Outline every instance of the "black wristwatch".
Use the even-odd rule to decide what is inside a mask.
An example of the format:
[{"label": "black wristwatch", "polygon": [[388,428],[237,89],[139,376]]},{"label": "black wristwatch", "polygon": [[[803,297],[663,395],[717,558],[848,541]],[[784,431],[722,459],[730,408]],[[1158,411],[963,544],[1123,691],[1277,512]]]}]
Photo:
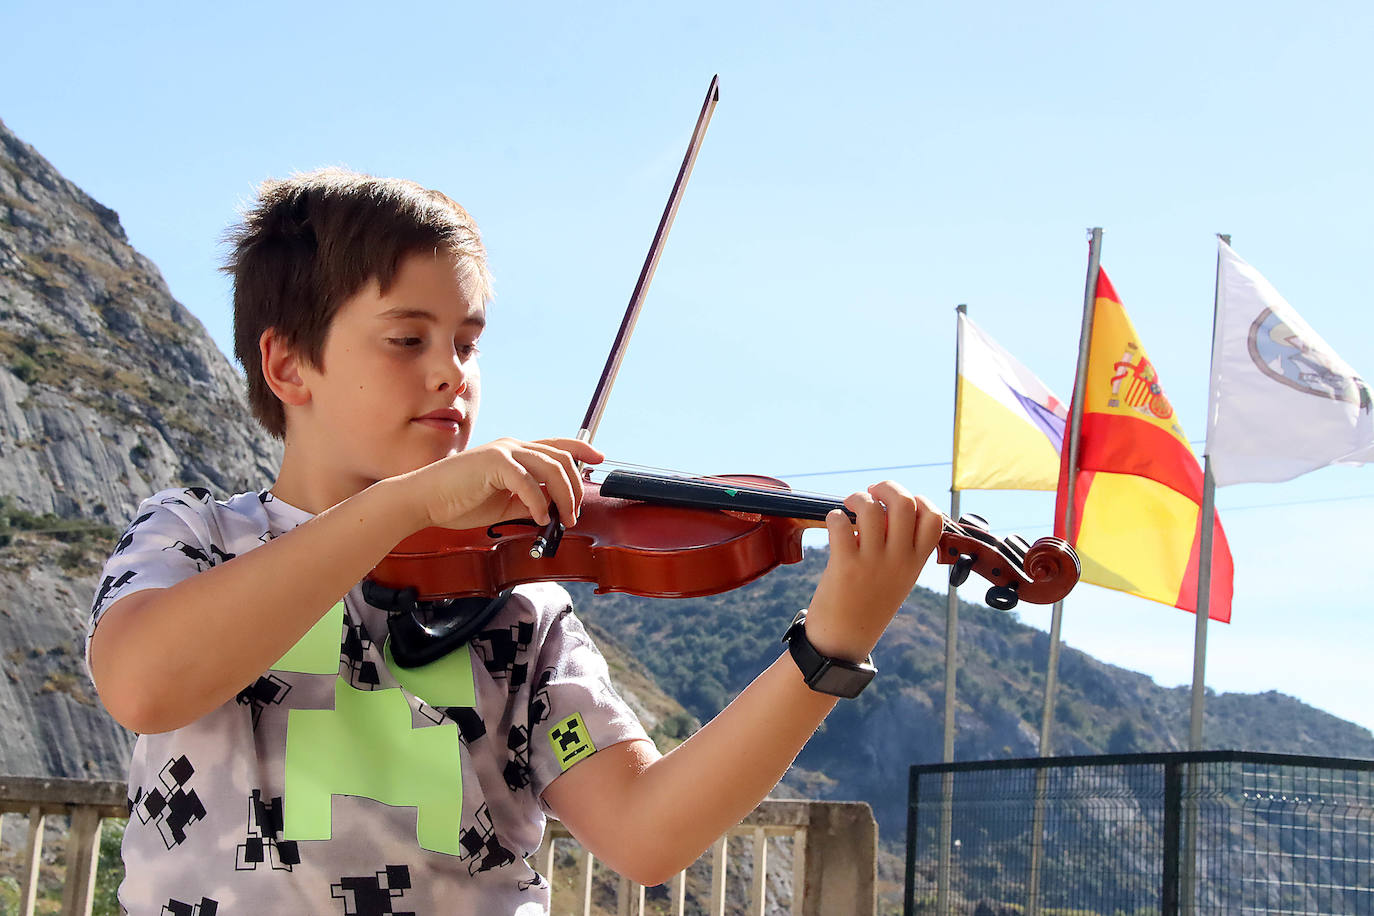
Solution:
[{"label": "black wristwatch", "polygon": [[870,655],[862,664],[823,656],[814,648],[806,637],[805,626],[806,609],[802,609],[796,616],[781,640],[788,644],[790,654],[800,670],[808,687],[815,691],[843,698],[855,698],[877,674]]}]

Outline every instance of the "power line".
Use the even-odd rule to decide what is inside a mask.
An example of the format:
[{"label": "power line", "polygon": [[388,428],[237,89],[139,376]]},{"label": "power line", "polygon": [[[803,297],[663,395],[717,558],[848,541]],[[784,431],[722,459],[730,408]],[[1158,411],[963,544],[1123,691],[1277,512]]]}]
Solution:
[{"label": "power line", "polygon": [[[783,479],[824,476],[835,476],[847,474],[895,470],[921,469],[935,467],[945,467],[952,466],[953,460],[901,465],[807,472],[779,475]],[[1205,444],[1205,440],[1192,440],[1189,444],[1196,446]]]},{"label": "power line", "polygon": [[783,479],[807,477],[834,476],[849,474],[882,471],[916,469],[947,466],[952,466],[952,461],[915,464],[859,468],[839,470],[807,472],[779,475]]},{"label": "power line", "polygon": [[[1244,506],[1226,507],[1217,507],[1218,512],[1231,513],[1250,510],[1275,508],[1334,502],[1342,502],[1374,498],[1374,493],[1290,501],[1274,503],[1263,503]],[[1052,529],[1051,525],[1038,524],[1022,526],[1014,525],[997,525],[994,530],[1023,532],[1028,531],[1048,531]]]},{"label": "power line", "polygon": [[[835,476],[883,471],[909,470],[952,466],[952,461],[871,467],[837,470],[807,472],[779,475],[783,480],[808,477]],[[1263,503],[1241,506],[1218,506],[1218,511],[1230,513],[1260,509],[1267,509],[1368,499],[1374,498],[1374,493],[1367,493],[1269,503]],[[1020,527],[1014,526],[997,526],[1006,530],[1048,530],[1051,526],[1040,525],[1027,527]]]}]

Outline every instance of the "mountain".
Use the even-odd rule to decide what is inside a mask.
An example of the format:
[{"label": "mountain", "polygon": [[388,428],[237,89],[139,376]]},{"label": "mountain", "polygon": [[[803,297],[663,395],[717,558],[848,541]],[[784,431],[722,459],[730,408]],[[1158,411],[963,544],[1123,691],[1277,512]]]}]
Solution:
[{"label": "mountain", "polygon": [[[940,762],[943,742],[945,595],[917,587],[873,653],[879,674],[858,699],[841,702],[799,757],[783,788],[808,797],[868,801],[874,808],[884,839],[904,836],[908,766]],[[593,595],[589,587],[572,585],[582,618],[614,635],[695,718],[707,721],[782,652],[779,639],[797,609],[807,605],[826,561],[825,550],[815,550],[796,566],[782,567],[746,587],[724,595],[693,599],[647,599],[615,594]],[[1014,613],[961,601],[959,616],[955,760],[977,760],[1036,756],[1048,653],[1048,634],[1020,622]],[[1053,751],[1061,755],[1183,750],[1188,744],[1190,689],[1160,687],[1150,677],[1107,664],[1066,646],[1061,651]],[[1210,748],[1365,758],[1374,757],[1374,734],[1280,693],[1218,694],[1208,691],[1203,732]]]}]

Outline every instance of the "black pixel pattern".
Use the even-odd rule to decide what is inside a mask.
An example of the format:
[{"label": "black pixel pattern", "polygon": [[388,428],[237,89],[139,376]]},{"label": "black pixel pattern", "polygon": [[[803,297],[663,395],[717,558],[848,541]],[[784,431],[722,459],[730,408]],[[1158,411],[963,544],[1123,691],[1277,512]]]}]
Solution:
[{"label": "black pixel pattern", "polygon": [[528,662],[520,659],[528,650],[534,634],[534,623],[525,621],[507,627],[484,630],[473,639],[471,644],[482,659],[485,667],[495,680],[507,679],[508,692],[513,693],[525,684],[528,674]]},{"label": "black pixel pattern", "polygon": [[508,746],[509,756],[503,771],[503,776],[508,787],[513,793],[529,786],[532,779],[532,772],[529,760],[529,748],[530,732],[527,727],[514,724],[508,734]]},{"label": "black pixel pattern", "polygon": [[93,603],[92,612],[92,619],[96,618],[107,601],[119,590],[125,585],[136,577],[137,573],[132,570],[127,570],[117,577],[106,575],[103,579]]},{"label": "black pixel pattern", "polygon": [[351,686],[363,690],[373,690],[378,688],[381,683],[376,663],[367,659],[366,654],[373,644],[365,628],[359,623],[346,619],[346,625],[340,651],[342,660],[346,663],[349,672],[348,679]]},{"label": "black pixel pattern", "polygon": [[291,685],[286,681],[270,673],[260,677],[251,685],[245,688],[237,694],[236,699],[239,704],[251,706],[253,727],[256,731],[263,709],[270,705],[279,705],[291,689]]},{"label": "black pixel pattern", "polygon": [[290,871],[301,861],[297,842],[280,840],[283,823],[283,807],[281,797],[274,797],[271,802],[263,802],[260,790],[255,789],[251,793],[246,841],[237,847],[235,869],[239,871],[256,870],[258,865],[266,863],[274,870]]},{"label": "black pixel pattern", "polygon": [[136,815],[142,824],[155,824],[168,850],[185,842],[187,826],[204,819],[206,812],[195,791],[186,789],[186,785],[196,770],[185,755],[168,762],[159,773],[159,784],[149,789],[139,788],[130,802],[131,814]]},{"label": "black pixel pattern", "polygon": [[467,863],[469,874],[473,875],[493,869],[508,866],[516,860],[513,853],[501,845],[496,835],[488,806],[484,803],[477,811],[475,817],[476,825],[460,831],[459,839],[463,852],[459,860]]},{"label": "black pixel pattern", "polygon": [[411,881],[408,866],[388,865],[385,870],[370,876],[352,877],[341,877],[339,882],[331,885],[331,896],[343,902],[343,913],[347,916],[415,916],[414,912],[395,910],[393,907],[411,886]]}]

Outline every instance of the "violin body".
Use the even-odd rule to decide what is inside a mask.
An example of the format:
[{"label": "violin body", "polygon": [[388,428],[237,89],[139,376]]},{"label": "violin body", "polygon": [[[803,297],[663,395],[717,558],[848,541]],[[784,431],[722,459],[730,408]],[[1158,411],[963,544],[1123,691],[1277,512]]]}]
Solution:
[{"label": "violin body", "polygon": [[[780,564],[801,561],[803,525],[792,519],[705,508],[672,508],[603,495],[599,484],[586,481],[578,523],[563,534],[556,550],[536,559],[530,553],[540,530],[531,520],[515,520],[476,530],[424,529],[402,541],[374,570],[369,579],[392,589],[415,588],[421,601],[435,601],[468,596],[493,596],[511,585],[545,581],[582,581],[595,583],[597,593],[619,592],[648,597],[694,597],[722,593],[755,580]],[[781,483],[758,477],[717,478],[755,487]]]}]

